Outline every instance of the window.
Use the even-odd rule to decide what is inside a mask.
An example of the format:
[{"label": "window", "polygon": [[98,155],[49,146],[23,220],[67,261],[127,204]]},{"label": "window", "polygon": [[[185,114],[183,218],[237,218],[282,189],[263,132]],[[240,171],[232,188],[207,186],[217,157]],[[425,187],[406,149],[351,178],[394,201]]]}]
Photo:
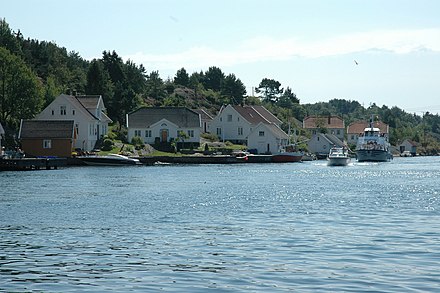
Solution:
[{"label": "window", "polygon": [[340,135],[340,130],[337,130],[337,135]]},{"label": "window", "polygon": [[232,122],[232,116],[230,113],[227,117],[227,121],[229,122]]},{"label": "window", "polygon": [[259,136],[261,137],[265,135],[264,131],[259,131]]},{"label": "window", "polygon": [[219,137],[222,133],[221,128],[217,128],[217,134]]},{"label": "window", "polygon": [[54,110],[51,110],[52,117],[54,114]]},{"label": "window", "polygon": [[75,114],[75,110],[73,108],[72,113],[73,117]]},{"label": "window", "polygon": [[189,130],[187,131],[188,133],[189,138],[190,137],[194,137],[194,130]]},{"label": "window", "polygon": [[146,130],[145,133],[145,137],[152,137],[152,131],[150,130]]},{"label": "window", "polygon": [[43,140],[43,148],[46,149],[50,149],[51,147],[51,140]]},{"label": "window", "polygon": [[238,135],[241,136],[243,135],[243,128],[242,127],[238,127]]},{"label": "window", "polygon": [[75,130],[77,135],[79,135],[79,125],[77,124],[75,124]]},{"label": "window", "polygon": [[141,130],[135,130],[134,133],[135,136],[139,136],[140,138],[141,134]]},{"label": "window", "polygon": [[66,107],[67,106],[64,105],[60,106],[60,115],[66,115]]}]

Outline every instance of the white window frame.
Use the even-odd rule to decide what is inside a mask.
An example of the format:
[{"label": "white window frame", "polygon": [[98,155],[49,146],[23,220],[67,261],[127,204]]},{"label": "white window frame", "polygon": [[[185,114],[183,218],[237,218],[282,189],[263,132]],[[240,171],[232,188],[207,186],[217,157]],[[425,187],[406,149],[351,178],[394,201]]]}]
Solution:
[{"label": "white window frame", "polygon": [[53,148],[51,146],[51,141],[50,139],[47,139],[43,140],[43,149],[49,149]]}]

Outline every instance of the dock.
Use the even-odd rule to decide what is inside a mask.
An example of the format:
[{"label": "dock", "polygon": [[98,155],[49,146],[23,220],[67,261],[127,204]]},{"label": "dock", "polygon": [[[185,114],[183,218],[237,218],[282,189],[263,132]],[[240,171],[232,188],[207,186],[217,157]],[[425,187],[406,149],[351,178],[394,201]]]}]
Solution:
[{"label": "dock", "polygon": [[16,171],[37,170],[44,169],[49,170],[54,169],[58,169],[58,167],[67,166],[67,159],[63,158],[12,158],[8,159],[2,158],[0,160],[0,171]]}]

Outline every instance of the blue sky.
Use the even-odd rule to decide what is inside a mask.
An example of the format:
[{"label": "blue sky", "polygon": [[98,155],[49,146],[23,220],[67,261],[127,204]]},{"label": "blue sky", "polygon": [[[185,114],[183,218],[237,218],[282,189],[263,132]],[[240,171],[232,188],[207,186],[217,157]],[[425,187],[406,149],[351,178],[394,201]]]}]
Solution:
[{"label": "blue sky", "polygon": [[225,74],[233,73],[242,80],[250,94],[263,78],[277,79],[284,87],[291,87],[302,103],[313,103],[338,98],[358,101],[365,106],[375,103],[379,105],[396,106],[410,112],[420,113],[424,111],[440,113],[440,16],[440,1],[434,0],[333,0],[310,0],[306,1],[286,0],[259,1],[241,0],[204,1],[200,0],[111,0],[103,1],[85,0],[70,1],[48,0],[33,1],[17,0],[12,1],[0,0],[1,5],[0,16],[6,19],[13,30],[20,29],[24,36],[41,40],[53,41],[71,51],[75,51],[87,59],[100,58],[103,50],[114,50],[125,60],[130,59],[139,64],[143,63],[148,72],[158,70],[162,78],[173,77],[178,69],[183,67],[190,73],[207,69],[211,66],[220,67]]}]

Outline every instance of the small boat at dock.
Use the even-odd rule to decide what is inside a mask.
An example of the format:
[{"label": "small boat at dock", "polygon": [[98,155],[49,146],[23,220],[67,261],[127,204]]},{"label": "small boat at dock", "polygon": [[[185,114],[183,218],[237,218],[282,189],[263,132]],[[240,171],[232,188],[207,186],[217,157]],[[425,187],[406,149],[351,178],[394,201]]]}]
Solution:
[{"label": "small boat at dock", "polygon": [[272,161],[275,162],[300,162],[303,156],[303,152],[298,150],[297,149],[295,144],[292,144],[282,147],[278,153],[272,155]]}]

